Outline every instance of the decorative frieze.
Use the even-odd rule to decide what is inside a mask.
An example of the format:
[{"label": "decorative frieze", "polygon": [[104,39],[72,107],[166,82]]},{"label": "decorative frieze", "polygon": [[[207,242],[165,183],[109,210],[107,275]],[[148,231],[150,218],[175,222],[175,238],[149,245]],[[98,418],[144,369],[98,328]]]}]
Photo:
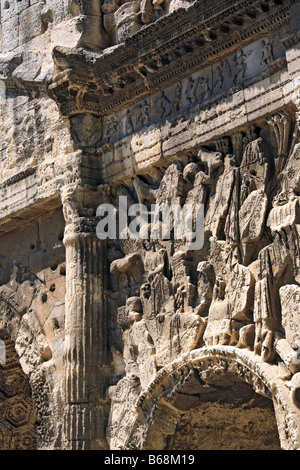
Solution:
[{"label": "decorative frieze", "polygon": [[[262,49],[258,62],[266,66],[270,64],[275,56],[269,39],[263,39],[267,28],[278,27],[286,21],[290,6],[285,3],[268,5],[267,11],[262,8],[259,2],[253,2],[254,13],[249,15],[249,6],[239,5],[247,21],[238,21],[234,15],[236,6],[219,10],[217,19],[209,17],[214,12],[209,9],[203,17],[203,5],[197,1],[184,12],[179,10],[168,16],[168,25],[164,18],[138,33],[134,34],[134,46],[131,38],[115,50],[102,56],[96,54],[59,49],[54,50],[54,57],[59,72],[50,85],[49,90],[52,96],[61,103],[61,110],[64,115],[87,111],[103,115],[146,93],[182,79],[187,73],[211,63],[222,53],[236,44],[236,51],[231,73],[233,85],[237,85],[245,76],[250,51],[246,52],[237,45],[242,41],[262,37]],[[229,70],[225,59],[218,67],[213,85],[223,88],[225,77]],[[163,33],[159,45],[151,46],[151,53],[149,49],[152,36],[160,35],[160,29]],[[76,99],[83,78],[86,83],[84,99]],[[67,108],[64,109],[66,87],[73,90],[74,100],[69,95]],[[226,28],[222,30],[222,22],[235,24],[230,36]],[[77,71],[78,60],[85,62],[85,70]],[[220,31],[213,33],[211,23],[220,25]],[[86,73],[91,74],[93,85],[90,90]],[[91,59],[94,65],[91,69]],[[176,27],[176,34],[172,31]]]}]

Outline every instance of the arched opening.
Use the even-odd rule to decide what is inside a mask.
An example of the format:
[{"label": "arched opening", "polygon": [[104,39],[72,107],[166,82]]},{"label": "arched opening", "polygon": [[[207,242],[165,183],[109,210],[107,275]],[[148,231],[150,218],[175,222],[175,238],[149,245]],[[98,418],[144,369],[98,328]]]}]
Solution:
[{"label": "arched opening", "polygon": [[176,394],[173,404],[180,409],[185,411],[178,420],[174,433],[166,439],[165,449],[172,450],[280,450],[281,448],[274,408],[272,400],[257,394],[249,384],[236,380],[228,380],[221,382],[197,386],[197,381],[193,373],[193,378],[188,381],[180,392]]},{"label": "arched opening", "polygon": [[31,393],[31,389],[28,377],[23,371],[15,347],[14,343],[6,333],[0,330],[0,344],[1,348],[0,367],[0,450],[33,450],[37,449],[37,439],[36,420]]},{"label": "arched opening", "polygon": [[159,407],[154,415],[154,423],[151,427],[144,445],[144,449],[183,450],[280,450],[281,448],[274,409],[272,400],[255,392],[253,387],[229,372],[224,375],[213,374],[203,382],[197,369],[191,369],[185,382],[168,401],[160,400]]},{"label": "arched opening", "polygon": [[140,395],[134,406],[132,420],[128,423],[126,440],[119,444],[122,449],[151,450],[278,450],[283,449],[290,450],[299,448],[299,440],[294,431],[298,425],[298,408],[293,404],[289,389],[278,377],[278,373],[272,365],[267,364],[252,352],[227,346],[212,346],[196,350],[184,355],[165,368],[160,370],[154,379]]}]

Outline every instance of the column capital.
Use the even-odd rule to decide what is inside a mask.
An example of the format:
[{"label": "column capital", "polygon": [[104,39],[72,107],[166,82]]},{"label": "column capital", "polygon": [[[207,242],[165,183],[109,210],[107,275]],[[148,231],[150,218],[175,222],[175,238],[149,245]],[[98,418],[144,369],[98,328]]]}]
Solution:
[{"label": "column capital", "polygon": [[90,188],[80,188],[69,185],[62,190],[61,197],[64,217],[66,225],[65,227],[64,242],[65,245],[75,242],[81,239],[92,238],[96,238],[96,228],[100,218],[96,216],[98,206],[103,203],[110,203],[111,187],[108,185],[101,185],[96,192]]},{"label": "column capital", "polygon": [[76,243],[78,241],[86,239],[97,239],[96,231],[96,227],[100,219],[96,217],[87,218],[85,217],[81,217],[73,223],[66,225],[64,237],[64,242],[65,246],[66,246],[72,243]]}]

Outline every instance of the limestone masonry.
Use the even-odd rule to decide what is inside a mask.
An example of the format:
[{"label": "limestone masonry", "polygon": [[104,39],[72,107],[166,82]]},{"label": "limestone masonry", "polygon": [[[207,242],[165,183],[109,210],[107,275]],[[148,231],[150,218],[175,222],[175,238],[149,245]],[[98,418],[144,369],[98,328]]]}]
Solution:
[{"label": "limestone masonry", "polygon": [[[300,450],[300,1],[293,0],[136,0],[125,3],[121,0],[1,0],[0,107],[0,449],[81,450],[222,450]],[[101,219],[97,208],[109,203],[118,215],[120,197],[127,197],[128,205],[143,204],[150,214],[154,204],[204,205],[204,247],[189,251],[184,239],[98,238],[96,230]]]}]

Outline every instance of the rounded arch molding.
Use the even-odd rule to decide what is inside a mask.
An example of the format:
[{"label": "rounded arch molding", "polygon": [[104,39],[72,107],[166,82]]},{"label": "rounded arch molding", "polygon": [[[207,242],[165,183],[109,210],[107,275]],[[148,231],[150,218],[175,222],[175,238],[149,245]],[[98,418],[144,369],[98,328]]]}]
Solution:
[{"label": "rounded arch molding", "polygon": [[281,448],[285,450],[300,450],[300,412],[293,402],[290,387],[278,377],[278,367],[262,361],[259,356],[248,350],[227,346],[212,346],[202,348],[183,355],[168,366],[160,370],[153,381],[149,385],[139,396],[134,406],[131,420],[127,427],[127,438],[122,448],[142,450],[147,448],[147,440],[153,427],[159,428],[158,422],[161,418],[163,408],[168,410],[170,428],[174,428],[179,411],[173,407],[172,398],[185,384],[195,370],[203,383],[208,383],[216,377],[220,379],[229,375],[233,376],[251,386],[256,393],[273,401],[274,408]]},{"label": "rounded arch molding", "polygon": [[[51,392],[43,365],[45,361],[51,358],[51,352],[40,326],[33,313],[21,313],[13,291],[5,286],[0,289],[0,338],[4,343],[8,341],[14,344],[14,349],[20,364],[21,373],[28,377],[28,381],[30,386],[36,424],[37,438],[37,445],[39,449],[46,448],[52,440],[53,426],[51,423],[51,417],[50,404]],[[7,365],[4,363],[3,368]]]}]

